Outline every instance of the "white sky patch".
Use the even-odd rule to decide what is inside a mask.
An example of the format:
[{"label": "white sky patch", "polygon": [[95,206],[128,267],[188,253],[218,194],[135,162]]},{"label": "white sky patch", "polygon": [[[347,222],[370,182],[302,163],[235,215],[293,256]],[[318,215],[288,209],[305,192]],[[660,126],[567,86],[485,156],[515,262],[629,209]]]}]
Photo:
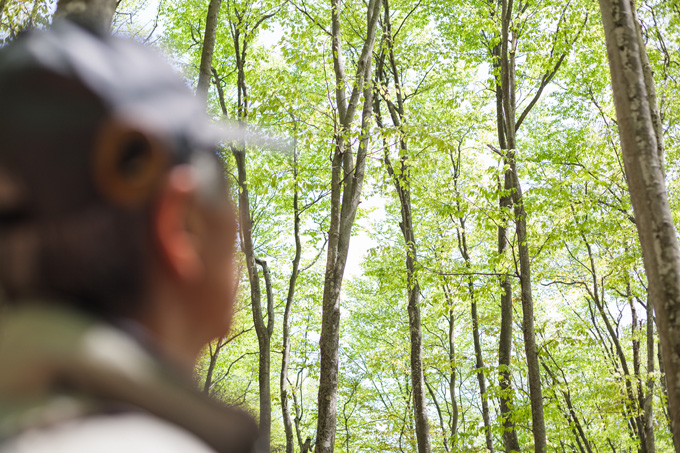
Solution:
[{"label": "white sky patch", "polygon": [[361,202],[360,208],[371,211],[367,217],[359,221],[359,228],[355,228],[351,239],[344,277],[347,279],[362,275],[362,270],[361,266],[365,258],[366,253],[372,248],[376,247],[378,243],[375,239],[371,238],[368,229],[370,229],[372,224],[384,221],[386,217],[385,208],[385,199],[375,194],[369,198]]},{"label": "white sky patch", "polygon": [[283,36],[284,32],[283,27],[277,22],[269,24],[267,28],[262,28],[259,32],[257,38],[257,44],[262,46],[270,50],[276,48],[280,42]]}]

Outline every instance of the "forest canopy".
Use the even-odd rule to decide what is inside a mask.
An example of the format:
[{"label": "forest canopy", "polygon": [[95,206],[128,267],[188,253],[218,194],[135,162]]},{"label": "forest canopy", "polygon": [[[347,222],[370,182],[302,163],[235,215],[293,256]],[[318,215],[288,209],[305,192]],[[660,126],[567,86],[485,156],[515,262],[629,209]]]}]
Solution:
[{"label": "forest canopy", "polygon": [[[279,141],[278,151],[248,139],[219,148],[239,213],[240,281],[235,326],[229,335],[210,344],[196,370],[197,384],[207,393],[255,413],[272,452],[448,451],[672,452],[674,383],[665,379],[669,361],[659,348],[666,316],[657,315],[662,290],[643,257],[645,221],[630,194],[635,188],[622,118],[622,104],[614,97],[601,7],[592,1],[404,0],[118,0],[111,30],[162,49],[216,121],[240,122]],[[670,238],[680,223],[680,3],[676,0],[638,0],[630,9],[640,51],[640,81],[646,89],[654,154],[668,196]],[[48,27],[57,5],[46,0],[0,0],[0,40],[6,44],[28,27]],[[611,62],[615,91],[619,74]]]}]

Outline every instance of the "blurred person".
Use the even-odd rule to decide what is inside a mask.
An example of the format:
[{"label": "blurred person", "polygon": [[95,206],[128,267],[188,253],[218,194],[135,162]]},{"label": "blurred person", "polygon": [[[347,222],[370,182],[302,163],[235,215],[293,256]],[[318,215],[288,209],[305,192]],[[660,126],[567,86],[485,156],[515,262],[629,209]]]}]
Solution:
[{"label": "blurred person", "polygon": [[221,405],[193,388],[193,365],[205,344],[229,330],[235,293],[236,214],[229,200],[223,169],[214,149],[222,134],[205,117],[202,104],[160,56],[133,41],[99,35],[64,20],[46,31],[30,31],[0,51],[0,284],[5,296],[0,316],[0,451],[4,453],[193,452],[252,452],[258,435],[256,424],[245,412]]}]

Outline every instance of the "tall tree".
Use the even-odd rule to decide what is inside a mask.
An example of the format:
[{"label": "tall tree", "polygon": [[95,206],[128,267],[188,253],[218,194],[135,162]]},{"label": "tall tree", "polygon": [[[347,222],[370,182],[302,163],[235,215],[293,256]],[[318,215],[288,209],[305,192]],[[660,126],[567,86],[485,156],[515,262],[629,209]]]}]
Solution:
[{"label": "tall tree", "polygon": [[207,100],[208,91],[212,75],[212,64],[216,38],[219,12],[223,0],[210,0],[205,23],[205,28],[201,52],[201,57],[199,69],[199,76],[197,84],[197,95]]},{"label": "tall tree", "polygon": [[680,450],[680,249],[667,195],[662,162],[659,155],[659,142],[654,124],[649,90],[646,85],[642,54],[644,50],[639,41],[633,6],[629,0],[599,0],[603,21],[623,159],[641,247],[649,289],[649,300],[654,305],[666,375],[674,443],[676,450]]},{"label": "tall tree", "polygon": [[282,357],[280,377],[280,393],[282,414],[286,439],[286,453],[294,453],[294,440],[293,427],[290,414],[288,395],[288,373],[290,357],[290,317],[295,295],[296,284],[300,269],[299,269],[302,252],[300,225],[301,220],[299,202],[298,163],[298,155],[297,138],[295,137],[295,143],[293,151],[293,176],[294,180],[293,199],[294,234],[295,250],[292,266],[282,324]]},{"label": "tall tree", "polygon": [[[531,273],[531,260],[527,228],[527,213],[517,165],[517,131],[529,113],[539,100],[545,88],[552,80],[565,59],[568,49],[562,48],[568,41],[560,36],[568,4],[563,7],[560,17],[557,23],[547,68],[541,76],[539,84],[529,102],[517,117],[518,103],[516,97],[517,84],[516,79],[516,54],[521,33],[516,14],[520,15],[525,12],[529,5],[523,2],[519,2],[516,13],[513,0],[501,0],[500,17],[500,47],[499,60],[501,97],[497,101],[497,108],[502,108],[502,115],[497,111],[499,137],[505,141],[505,148],[501,154],[505,167],[505,181],[503,189],[510,192],[511,200],[501,197],[501,207],[506,208],[513,206],[519,266],[522,308],[522,327],[527,365],[535,452],[545,452],[547,442],[540,371],[534,324],[534,306]],[[511,308],[506,306],[501,311],[507,316],[511,316]],[[506,286],[504,293],[508,305],[508,282],[502,281]],[[503,350],[503,359],[507,362],[507,350]],[[508,320],[502,320],[507,330]],[[572,46],[580,32],[571,41]],[[504,240],[499,233],[499,240]]]},{"label": "tall tree", "polygon": [[[321,359],[318,399],[317,435],[315,453],[329,453],[334,450],[337,414],[337,392],[339,357],[340,295],[352,228],[359,203],[364,176],[369,138],[368,128],[370,123],[373,91],[371,82],[372,64],[372,54],[381,4],[381,0],[370,0],[367,7],[366,20],[366,35],[358,58],[354,77],[348,82],[345,72],[341,30],[341,0],[331,0],[331,48],[335,78],[336,124],[332,157],[331,196],[331,206],[326,269],[324,283],[321,333],[319,342]],[[353,154],[350,136],[356,111],[363,93],[363,102],[359,143],[356,158]]]},{"label": "tall tree", "polygon": [[[421,323],[420,298],[421,289],[417,274],[417,247],[414,226],[410,184],[411,180],[409,158],[408,139],[403,124],[406,113],[404,92],[400,77],[401,68],[399,68],[395,55],[389,0],[383,0],[384,12],[382,23],[383,41],[381,50],[377,58],[376,73],[380,97],[376,96],[373,104],[378,128],[384,129],[381,108],[381,100],[387,107],[389,116],[396,131],[396,146],[398,153],[398,161],[393,165],[390,155],[391,146],[388,140],[383,140],[384,161],[388,175],[391,179],[399,200],[401,219],[399,225],[402,232],[405,248],[405,262],[407,275],[406,286],[408,301],[408,314],[410,338],[410,366],[416,435],[419,453],[429,453],[431,449],[423,366],[423,337]],[[394,87],[393,93],[390,92],[390,77]]]},{"label": "tall tree", "polygon": [[[274,328],[274,308],[273,291],[267,262],[255,254],[253,235],[253,217],[251,211],[246,160],[246,142],[243,138],[239,143],[232,144],[231,148],[236,164],[239,193],[238,200],[240,241],[250,284],[250,293],[253,321],[258,340],[259,354],[258,372],[260,436],[258,452],[268,452],[270,448],[271,426],[271,340]],[[249,3],[241,4],[229,1],[229,26],[235,54],[237,79],[236,84],[237,99],[236,108],[237,117],[241,127],[245,127],[249,112],[249,98],[246,77],[246,64],[249,47],[254,40],[258,29],[264,21],[274,16],[279,9],[265,10],[262,6]],[[214,78],[223,115],[229,117],[220,80]],[[262,269],[265,282],[266,304],[263,311],[261,282],[259,275],[258,264]],[[202,59],[206,52],[205,46]]]}]

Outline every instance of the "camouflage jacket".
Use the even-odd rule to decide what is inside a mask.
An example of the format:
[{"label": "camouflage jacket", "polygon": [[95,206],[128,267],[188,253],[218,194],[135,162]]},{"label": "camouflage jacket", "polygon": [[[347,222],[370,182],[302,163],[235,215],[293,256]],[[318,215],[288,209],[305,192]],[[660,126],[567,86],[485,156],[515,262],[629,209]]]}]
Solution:
[{"label": "camouflage jacket", "polygon": [[[76,445],[78,451],[172,451],[249,453],[253,451],[257,436],[257,428],[253,419],[240,410],[223,406],[194,389],[192,383],[178,374],[124,331],[63,308],[36,304],[3,315],[0,324],[0,452],[62,451],[55,447],[62,441],[66,452]],[[109,446],[124,445],[120,448],[96,448],[87,442],[100,442]],[[37,445],[55,446],[47,449],[31,448],[38,438]],[[158,447],[150,450],[146,444]],[[131,450],[130,444],[140,447]]]}]

